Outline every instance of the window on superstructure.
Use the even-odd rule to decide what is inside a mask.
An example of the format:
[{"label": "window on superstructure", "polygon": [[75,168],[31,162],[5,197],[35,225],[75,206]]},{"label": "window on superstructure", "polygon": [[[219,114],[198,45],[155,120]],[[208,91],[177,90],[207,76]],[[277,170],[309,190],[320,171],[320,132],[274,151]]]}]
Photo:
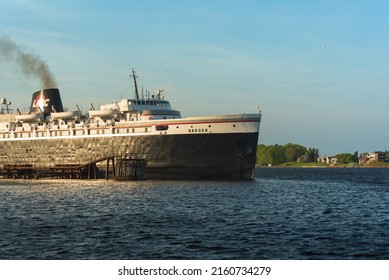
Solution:
[{"label": "window on superstructure", "polygon": [[161,131],[168,130],[169,126],[155,126],[156,131]]}]

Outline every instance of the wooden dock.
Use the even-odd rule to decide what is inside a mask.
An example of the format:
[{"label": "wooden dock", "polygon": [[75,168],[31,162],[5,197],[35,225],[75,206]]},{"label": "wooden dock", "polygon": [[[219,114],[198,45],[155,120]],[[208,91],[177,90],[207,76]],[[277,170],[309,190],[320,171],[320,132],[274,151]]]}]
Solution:
[{"label": "wooden dock", "polygon": [[147,163],[145,159],[126,158],[120,158],[109,157],[105,158],[102,158],[87,164],[80,165],[76,164],[57,164],[47,169],[39,169],[31,164],[21,164],[5,165],[0,171],[0,175],[2,178],[13,179],[34,179],[45,178],[76,179],[101,179],[130,180],[145,180],[147,171]]}]

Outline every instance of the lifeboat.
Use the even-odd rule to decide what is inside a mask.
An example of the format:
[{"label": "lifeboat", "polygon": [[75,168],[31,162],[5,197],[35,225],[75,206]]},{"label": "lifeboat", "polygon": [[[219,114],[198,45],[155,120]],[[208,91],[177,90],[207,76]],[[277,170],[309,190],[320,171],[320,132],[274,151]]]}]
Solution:
[{"label": "lifeboat", "polygon": [[51,113],[51,116],[52,120],[60,120],[58,119],[65,120],[69,120],[76,119],[78,117],[79,113],[78,111],[67,111],[65,112],[59,112]]},{"label": "lifeboat", "polygon": [[103,110],[95,110],[89,111],[89,116],[92,118],[94,118],[98,117],[102,119],[108,119],[114,117],[118,114],[118,110],[114,109],[105,109]]},{"label": "lifeboat", "polygon": [[43,114],[41,113],[29,113],[31,114],[27,114],[15,115],[16,122],[17,121],[27,123],[35,123],[41,121],[43,118]]}]

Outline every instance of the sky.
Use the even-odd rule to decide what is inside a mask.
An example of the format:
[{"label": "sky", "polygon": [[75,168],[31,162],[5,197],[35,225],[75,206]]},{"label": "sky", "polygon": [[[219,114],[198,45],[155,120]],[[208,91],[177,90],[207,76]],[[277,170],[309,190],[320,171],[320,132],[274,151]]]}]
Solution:
[{"label": "sky", "polygon": [[[293,143],[318,149],[322,155],[389,150],[388,108],[389,100],[389,1],[342,1],[206,0],[147,0],[143,1],[55,0],[0,0],[0,37],[10,39],[24,51],[40,57],[47,65],[55,78],[65,106],[72,111],[77,103],[85,112],[92,102],[94,106],[135,96],[130,76],[132,67],[137,72],[139,85],[152,92],[164,88],[166,97],[183,116],[216,115],[257,112],[259,107],[263,115],[259,143],[267,145]],[[38,79],[24,73],[14,60],[0,56],[0,96],[12,102],[12,108],[25,108],[29,106],[32,93],[44,87]]]}]

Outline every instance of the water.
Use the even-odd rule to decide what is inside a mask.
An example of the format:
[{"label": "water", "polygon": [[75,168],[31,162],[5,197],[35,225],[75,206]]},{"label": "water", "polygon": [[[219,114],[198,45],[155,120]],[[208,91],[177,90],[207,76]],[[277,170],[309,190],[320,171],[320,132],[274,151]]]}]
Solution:
[{"label": "water", "polygon": [[148,181],[134,182],[62,180],[0,180],[0,259],[7,259],[389,259],[389,169],[283,169],[258,169],[254,182],[175,181]]}]

